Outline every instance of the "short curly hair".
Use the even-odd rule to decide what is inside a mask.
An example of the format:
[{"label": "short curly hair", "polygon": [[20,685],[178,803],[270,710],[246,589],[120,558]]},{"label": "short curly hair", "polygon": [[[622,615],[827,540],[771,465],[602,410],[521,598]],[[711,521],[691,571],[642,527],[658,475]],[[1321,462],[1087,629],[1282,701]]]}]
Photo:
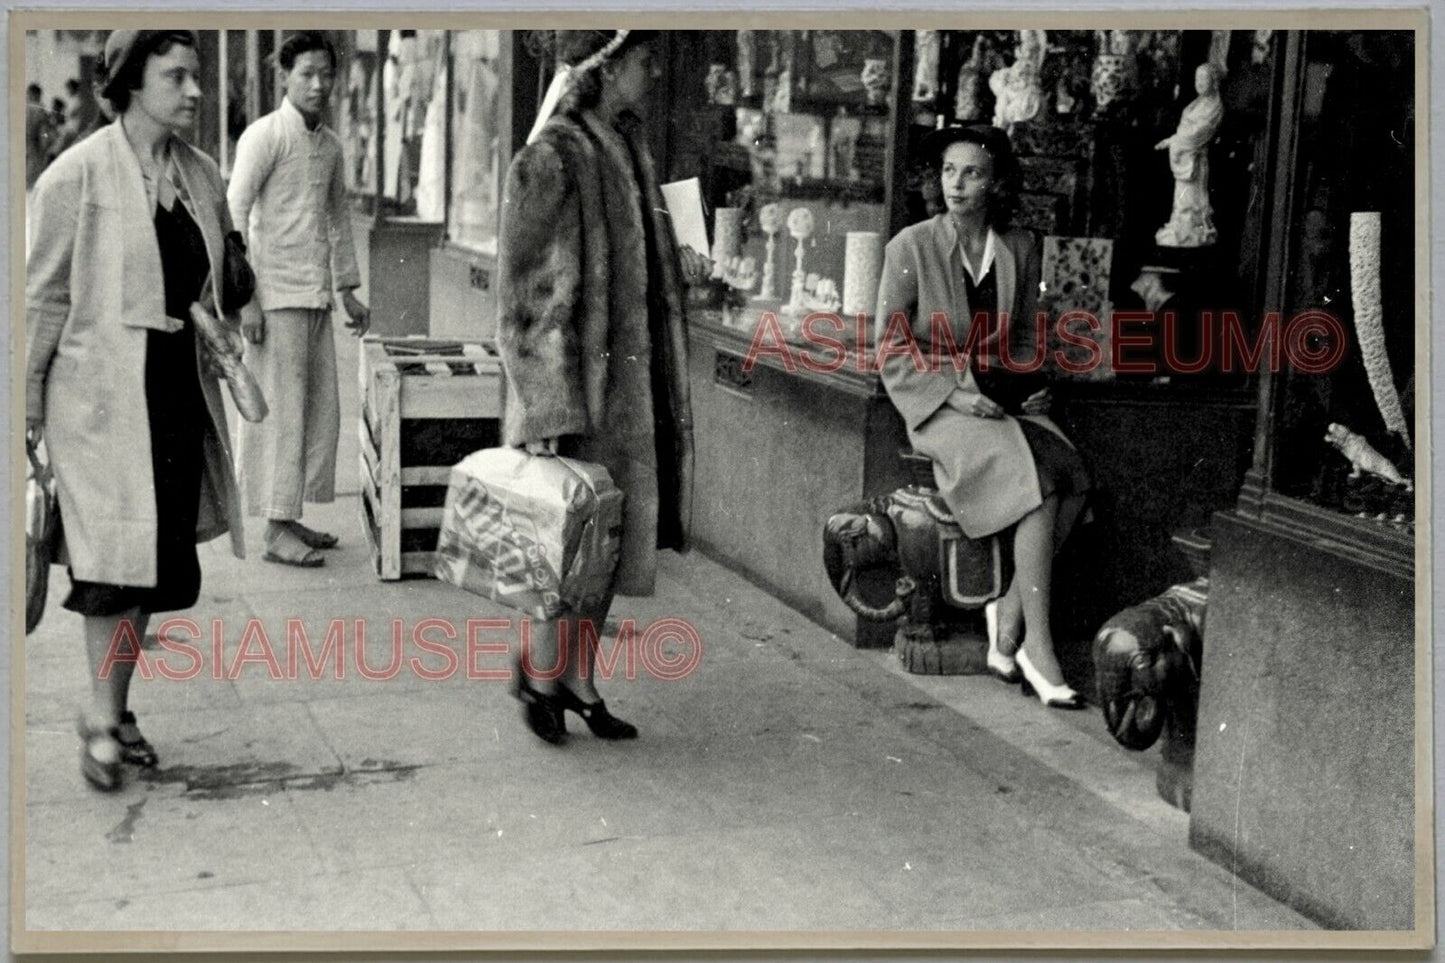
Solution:
[{"label": "short curly hair", "polygon": [[115,115],[124,114],[130,107],[132,92],[143,87],[145,65],[152,56],[164,56],[175,46],[183,46],[195,49],[195,36],[189,31],[152,31],[137,40],[137,45],[132,54],[126,58],[115,75],[109,75],[107,65],[101,65],[100,93]]}]

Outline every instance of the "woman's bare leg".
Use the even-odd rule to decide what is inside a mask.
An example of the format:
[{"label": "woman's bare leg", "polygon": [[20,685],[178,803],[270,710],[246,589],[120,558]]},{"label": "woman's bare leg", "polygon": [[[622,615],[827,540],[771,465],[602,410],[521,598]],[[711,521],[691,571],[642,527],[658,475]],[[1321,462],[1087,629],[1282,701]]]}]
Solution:
[{"label": "woman's bare leg", "polygon": [[1051,684],[1060,685],[1064,682],[1055,652],[1050,623],[1052,567],[1059,499],[1052,495],[1019,522],[1015,534],[1015,584],[1018,588],[1025,626],[1023,647],[1030,662]]},{"label": "woman's bare leg", "polygon": [[[110,728],[119,725],[121,717],[128,707],[128,694],[136,663],[130,656],[138,657],[148,618],[136,608],[113,616],[88,616],[84,618],[84,631],[90,676],[91,700],[86,719],[93,728]],[[109,656],[108,678],[100,678]],[[123,643],[123,632],[134,634]]]},{"label": "woman's bare leg", "polygon": [[1007,591],[999,600],[997,611],[997,626],[998,648],[1002,655],[1011,656],[1015,654],[1023,640],[1024,618],[1019,589],[1020,582],[1016,573]]},{"label": "woman's bare leg", "polygon": [[[559,633],[564,631],[561,626],[562,619],[543,621],[528,621],[522,637],[520,659],[516,670],[525,676],[525,680],[533,690],[544,693],[552,693],[555,689],[560,654],[565,650],[559,646]],[[563,665],[562,672],[568,671],[568,666]]]},{"label": "woman's bare leg", "polygon": [[[1000,598],[997,612],[998,622],[999,649],[1005,655],[1013,655],[1024,638],[1024,624],[1025,618],[1016,556],[1015,575],[1005,595]],[[1083,508],[1086,499],[1080,495],[1072,495],[1059,500],[1053,527],[1052,551],[1055,555],[1061,550]],[[1018,535],[1016,530],[1015,543],[1017,553]]]},{"label": "woman's bare leg", "polygon": [[569,617],[568,638],[571,659],[559,682],[585,703],[595,703],[600,697],[596,688],[595,680],[597,665],[597,647],[601,642],[606,617],[610,604],[610,599],[606,606],[599,605],[589,611]]}]

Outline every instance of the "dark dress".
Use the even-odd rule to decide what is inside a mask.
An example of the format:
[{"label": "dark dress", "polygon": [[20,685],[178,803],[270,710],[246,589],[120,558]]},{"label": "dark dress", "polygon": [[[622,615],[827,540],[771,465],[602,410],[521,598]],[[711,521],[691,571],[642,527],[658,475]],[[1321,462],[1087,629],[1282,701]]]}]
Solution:
[{"label": "dark dress", "polygon": [[[1078,452],[1054,432],[1020,417],[1018,423],[1033,456],[1042,497],[1079,495],[1089,490],[1090,482],[1086,466]],[[1006,370],[1002,363],[1000,338],[994,337],[986,340],[981,349],[970,356],[971,370],[981,393],[997,403],[1010,415],[1021,415],[1023,401],[1049,384],[1044,372],[1023,372]],[[1008,331],[1008,353],[1016,367],[1025,366],[1036,354],[1034,319],[1012,319]],[[997,319],[998,295],[994,270],[990,272],[976,285],[968,271],[963,272],[968,303],[973,311],[987,310],[991,319]]]},{"label": "dark dress", "polygon": [[157,205],[154,224],[162,262],[167,315],[183,321],[183,328],[172,333],[152,329],[147,332],[145,383],[157,512],[157,584],[153,587],[124,586],[73,579],[64,607],[87,616],[113,616],[136,607],[146,614],[191,608],[199,596],[201,577],[196,541],[203,463],[204,436],[209,427],[209,416],[199,377],[196,341],[188,307],[197,299],[210,269],[203,234],[183,204],[178,199],[170,211]]}]

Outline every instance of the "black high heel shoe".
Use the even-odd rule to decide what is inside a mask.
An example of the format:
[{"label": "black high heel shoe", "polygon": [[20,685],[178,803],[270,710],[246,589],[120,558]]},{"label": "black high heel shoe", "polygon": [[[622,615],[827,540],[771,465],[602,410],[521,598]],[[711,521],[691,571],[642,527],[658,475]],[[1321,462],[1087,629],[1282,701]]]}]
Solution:
[{"label": "black high heel shoe", "polygon": [[533,733],[549,744],[560,745],[564,743],[567,736],[562,706],[556,695],[549,695],[534,688],[525,673],[519,667],[516,671],[517,682],[512,694],[523,704],[523,718]]},{"label": "black high heel shoe", "polygon": [[120,734],[120,726],[114,731],[121,748],[121,758],[126,763],[144,768],[152,768],[158,764],[158,756],[154,747],[139,731],[134,714],[126,710],[121,717],[121,726],[128,726],[135,730],[137,737],[134,741],[125,741]]},{"label": "black high heel shoe", "polygon": [[555,698],[560,710],[570,710],[578,714],[597,738],[612,740],[636,739],[638,735],[638,729],[633,725],[612,715],[606,707],[605,701],[599,698],[597,702],[589,704],[582,701],[578,696],[565,686],[559,684]]}]

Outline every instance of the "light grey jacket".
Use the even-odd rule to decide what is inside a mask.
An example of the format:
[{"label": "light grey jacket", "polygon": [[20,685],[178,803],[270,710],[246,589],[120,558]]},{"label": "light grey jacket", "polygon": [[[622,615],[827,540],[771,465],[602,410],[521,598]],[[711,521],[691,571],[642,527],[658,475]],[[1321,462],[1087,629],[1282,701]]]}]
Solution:
[{"label": "light grey jacket", "polygon": [[[894,354],[885,361],[881,375],[886,391],[903,417],[914,449],[933,458],[940,490],[966,534],[978,538],[1006,528],[1042,503],[1041,490],[1031,451],[1018,424],[1018,417],[1027,418],[1063,435],[1046,416],[972,418],[944,405],[951,392],[978,393],[972,372],[956,373],[943,349],[941,369],[919,371],[910,359]],[[974,312],[966,297],[959,235],[950,214],[942,214],[902,230],[886,247],[875,321],[880,339],[895,311],[906,316],[924,362],[928,362],[932,340],[931,317],[941,311],[949,320],[955,343],[962,350]],[[1041,259],[1033,235],[1020,229],[1000,233],[994,263],[1000,311],[1008,311],[1013,323],[1032,323],[1037,308]]]},{"label": "light grey jacket", "polygon": [[[155,585],[157,521],[145,385],[148,330],[178,331],[183,322],[166,315],[164,279],[154,221],[137,158],[119,123],[112,123],[60,155],[37,181],[29,207],[26,295],[26,417],[43,419],[46,446],[55,472],[68,556],[76,578],[122,585]],[[242,529],[223,401],[217,379],[202,368],[196,359],[212,426],[206,435],[197,541],[209,540],[230,531],[235,555],[243,556]],[[213,160],[176,138],[171,147],[180,181],[178,191],[204,237],[213,277],[218,277],[230,220],[221,179]],[[212,308],[221,317],[218,295]]]}]

